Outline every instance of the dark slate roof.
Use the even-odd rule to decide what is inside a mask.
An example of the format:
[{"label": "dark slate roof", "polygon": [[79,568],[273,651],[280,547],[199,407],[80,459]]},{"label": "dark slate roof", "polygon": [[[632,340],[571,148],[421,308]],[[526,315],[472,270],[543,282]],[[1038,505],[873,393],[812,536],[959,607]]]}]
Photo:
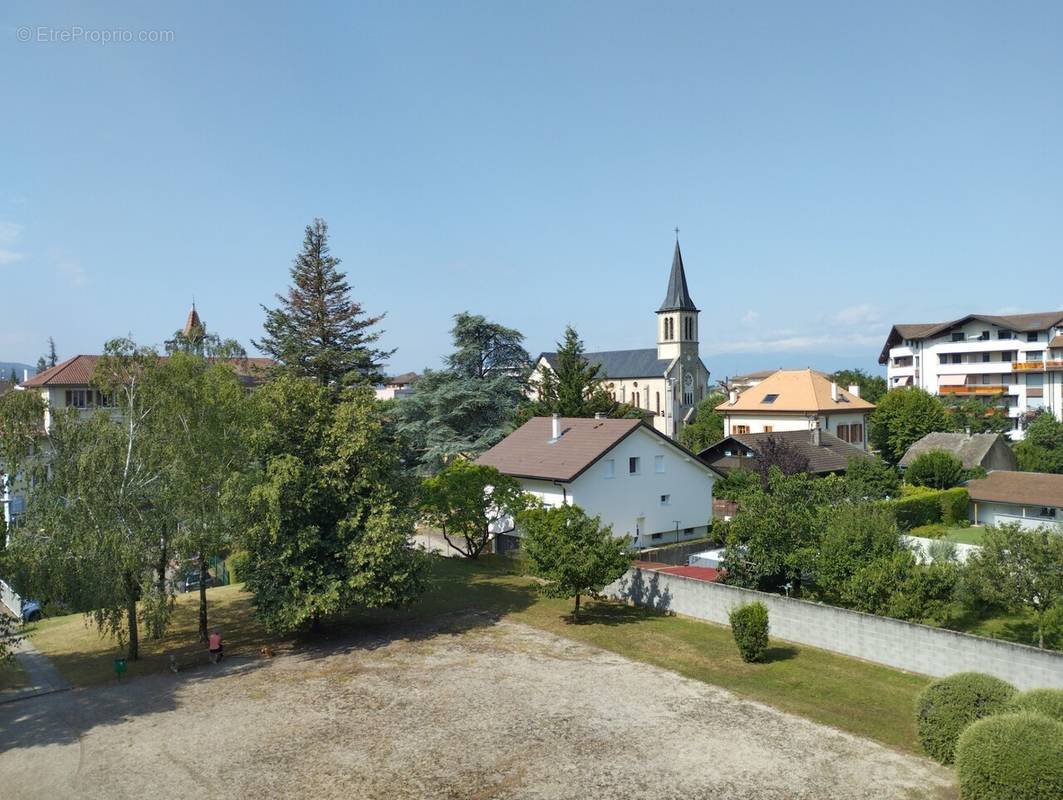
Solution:
[{"label": "dark slate roof", "polygon": [[688,311],[698,311],[689,294],[679,243],[677,239],[666,296],[657,312],[662,312],[679,310]]},{"label": "dark slate roof", "polygon": [[[585,353],[584,357],[589,365],[601,365],[601,375],[612,379],[654,377],[663,377],[671,361],[670,359],[658,359],[656,347],[647,349],[625,350]],[[557,352],[542,352],[540,358],[545,359],[552,369],[557,370]]]},{"label": "dark slate roof", "polygon": [[[751,459],[743,454],[748,451],[755,452],[760,444],[770,439],[782,440],[793,446],[808,460],[810,473],[821,474],[846,471],[850,458],[871,458],[867,452],[825,431],[820,432],[820,446],[812,445],[811,431],[800,430],[746,434],[734,434],[697,453],[700,459],[719,471],[726,472],[745,467]],[[729,449],[742,455],[725,456],[725,452]]]},{"label": "dark slate roof", "polygon": [[948,452],[961,460],[965,468],[970,469],[980,466],[1001,435],[993,433],[974,434],[958,433],[931,432],[912,444],[899,461],[899,466],[907,468],[916,457],[925,453],[938,450]]}]

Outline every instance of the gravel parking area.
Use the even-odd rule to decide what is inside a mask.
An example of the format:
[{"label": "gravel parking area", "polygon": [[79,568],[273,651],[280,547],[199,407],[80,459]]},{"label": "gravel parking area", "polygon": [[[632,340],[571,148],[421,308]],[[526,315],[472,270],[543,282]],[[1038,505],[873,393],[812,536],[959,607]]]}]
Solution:
[{"label": "gravel parking area", "polygon": [[395,638],[366,636],[308,652],[140,679],[126,684],[54,694],[0,706],[0,794],[7,800],[30,798],[386,798],[711,798],[954,798],[950,772],[930,762],[737,698],[725,691],[517,624],[465,617],[448,629],[410,628]]}]

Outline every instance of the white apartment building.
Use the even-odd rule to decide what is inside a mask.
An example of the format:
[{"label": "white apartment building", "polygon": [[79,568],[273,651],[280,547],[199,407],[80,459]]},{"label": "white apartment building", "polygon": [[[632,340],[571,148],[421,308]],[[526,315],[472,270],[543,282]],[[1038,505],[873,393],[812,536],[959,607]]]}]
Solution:
[{"label": "white apartment building", "polygon": [[1011,421],[1010,438],[1022,438],[1021,418],[1025,413],[1044,408],[1063,421],[1063,311],[998,316],[973,314],[949,322],[893,325],[878,361],[886,366],[889,389],[915,385],[940,396],[961,398],[976,397],[1003,404]]}]

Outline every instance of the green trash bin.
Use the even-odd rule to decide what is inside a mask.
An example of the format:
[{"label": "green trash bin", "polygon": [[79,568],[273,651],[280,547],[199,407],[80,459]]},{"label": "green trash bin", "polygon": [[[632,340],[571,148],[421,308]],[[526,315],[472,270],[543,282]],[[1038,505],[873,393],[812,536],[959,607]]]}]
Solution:
[{"label": "green trash bin", "polygon": [[127,659],[123,657],[113,659],[113,667],[119,681],[121,680],[121,675],[127,671]]}]

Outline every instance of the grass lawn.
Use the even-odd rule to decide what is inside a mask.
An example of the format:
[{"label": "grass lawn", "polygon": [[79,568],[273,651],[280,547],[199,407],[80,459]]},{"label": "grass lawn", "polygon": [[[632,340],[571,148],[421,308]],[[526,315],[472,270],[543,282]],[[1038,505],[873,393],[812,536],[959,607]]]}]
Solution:
[{"label": "grass lawn", "polygon": [[943,538],[956,543],[978,545],[982,545],[983,527],[967,526],[969,527],[954,527],[948,528]]},{"label": "grass lawn", "polygon": [[[34,645],[51,659],[66,679],[73,684],[83,686],[114,680],[113,659],[125,653],[111,637],[100,635],[94,623],[82,614],[43,619],[30,633]],[[159,640],[150,640],[142,626],[140,632],[140,660],[128,663],[124,678],[168,669],[168,653],[175,653],[180,664],[206,663],[206,646],[198,641],[198,591],[179,595],[172,622],[165,636]],[[219,627],[224,635],[226,653],[254,652],[269,638],[255,620],[249,594],[243,592],[241,584],[208,589],[208,609],[210,625]]]},{"label": "grass lawn", "polygon": [[[434,558],[429,592],[415,605],[405,609],[365,612],[353,615],[323,635],[334,635],[344,628],[386,627],[397,621],[431,620],[447,613],[474,610],[490,612],[732,690],[739,695],[911,752],[917,752],[912,712],[916,694],[927,683],[924,678],[807,647],[775,643],[767,663],[752,665],[740,661],[729,628],[610,603],[589,602],[580,624],[570,621],[571,602],[539,598],[533,579],[515,573],[512,560],[488,556],[475,563],[457,559]],[[112,641],[102,638],[78,616],[45,620],[32,638],[39,649],[48,654],[71,682],[84,685],[113,679],[111,660],[117,651]],[[209,590],[211,625],[218,624],[226,635],[226,650],[253,653],[269,638],[253,620],[249,598],[238,585]],[[142,641],[143,660],[129,665],[129,675],[166,669],[165,652],[179,650],[185,660],[203,659],[203,648],[196,640],[196,594],[179,597],[174,623],[164,641]]]},{"label": "grass lawn", "polygon": [[934,539],[939,538],[957,543],[981,545],[982,541],[983,528],[972,526],[948,526],[938,523],[918,527],[907,531],[908,535]]}]

